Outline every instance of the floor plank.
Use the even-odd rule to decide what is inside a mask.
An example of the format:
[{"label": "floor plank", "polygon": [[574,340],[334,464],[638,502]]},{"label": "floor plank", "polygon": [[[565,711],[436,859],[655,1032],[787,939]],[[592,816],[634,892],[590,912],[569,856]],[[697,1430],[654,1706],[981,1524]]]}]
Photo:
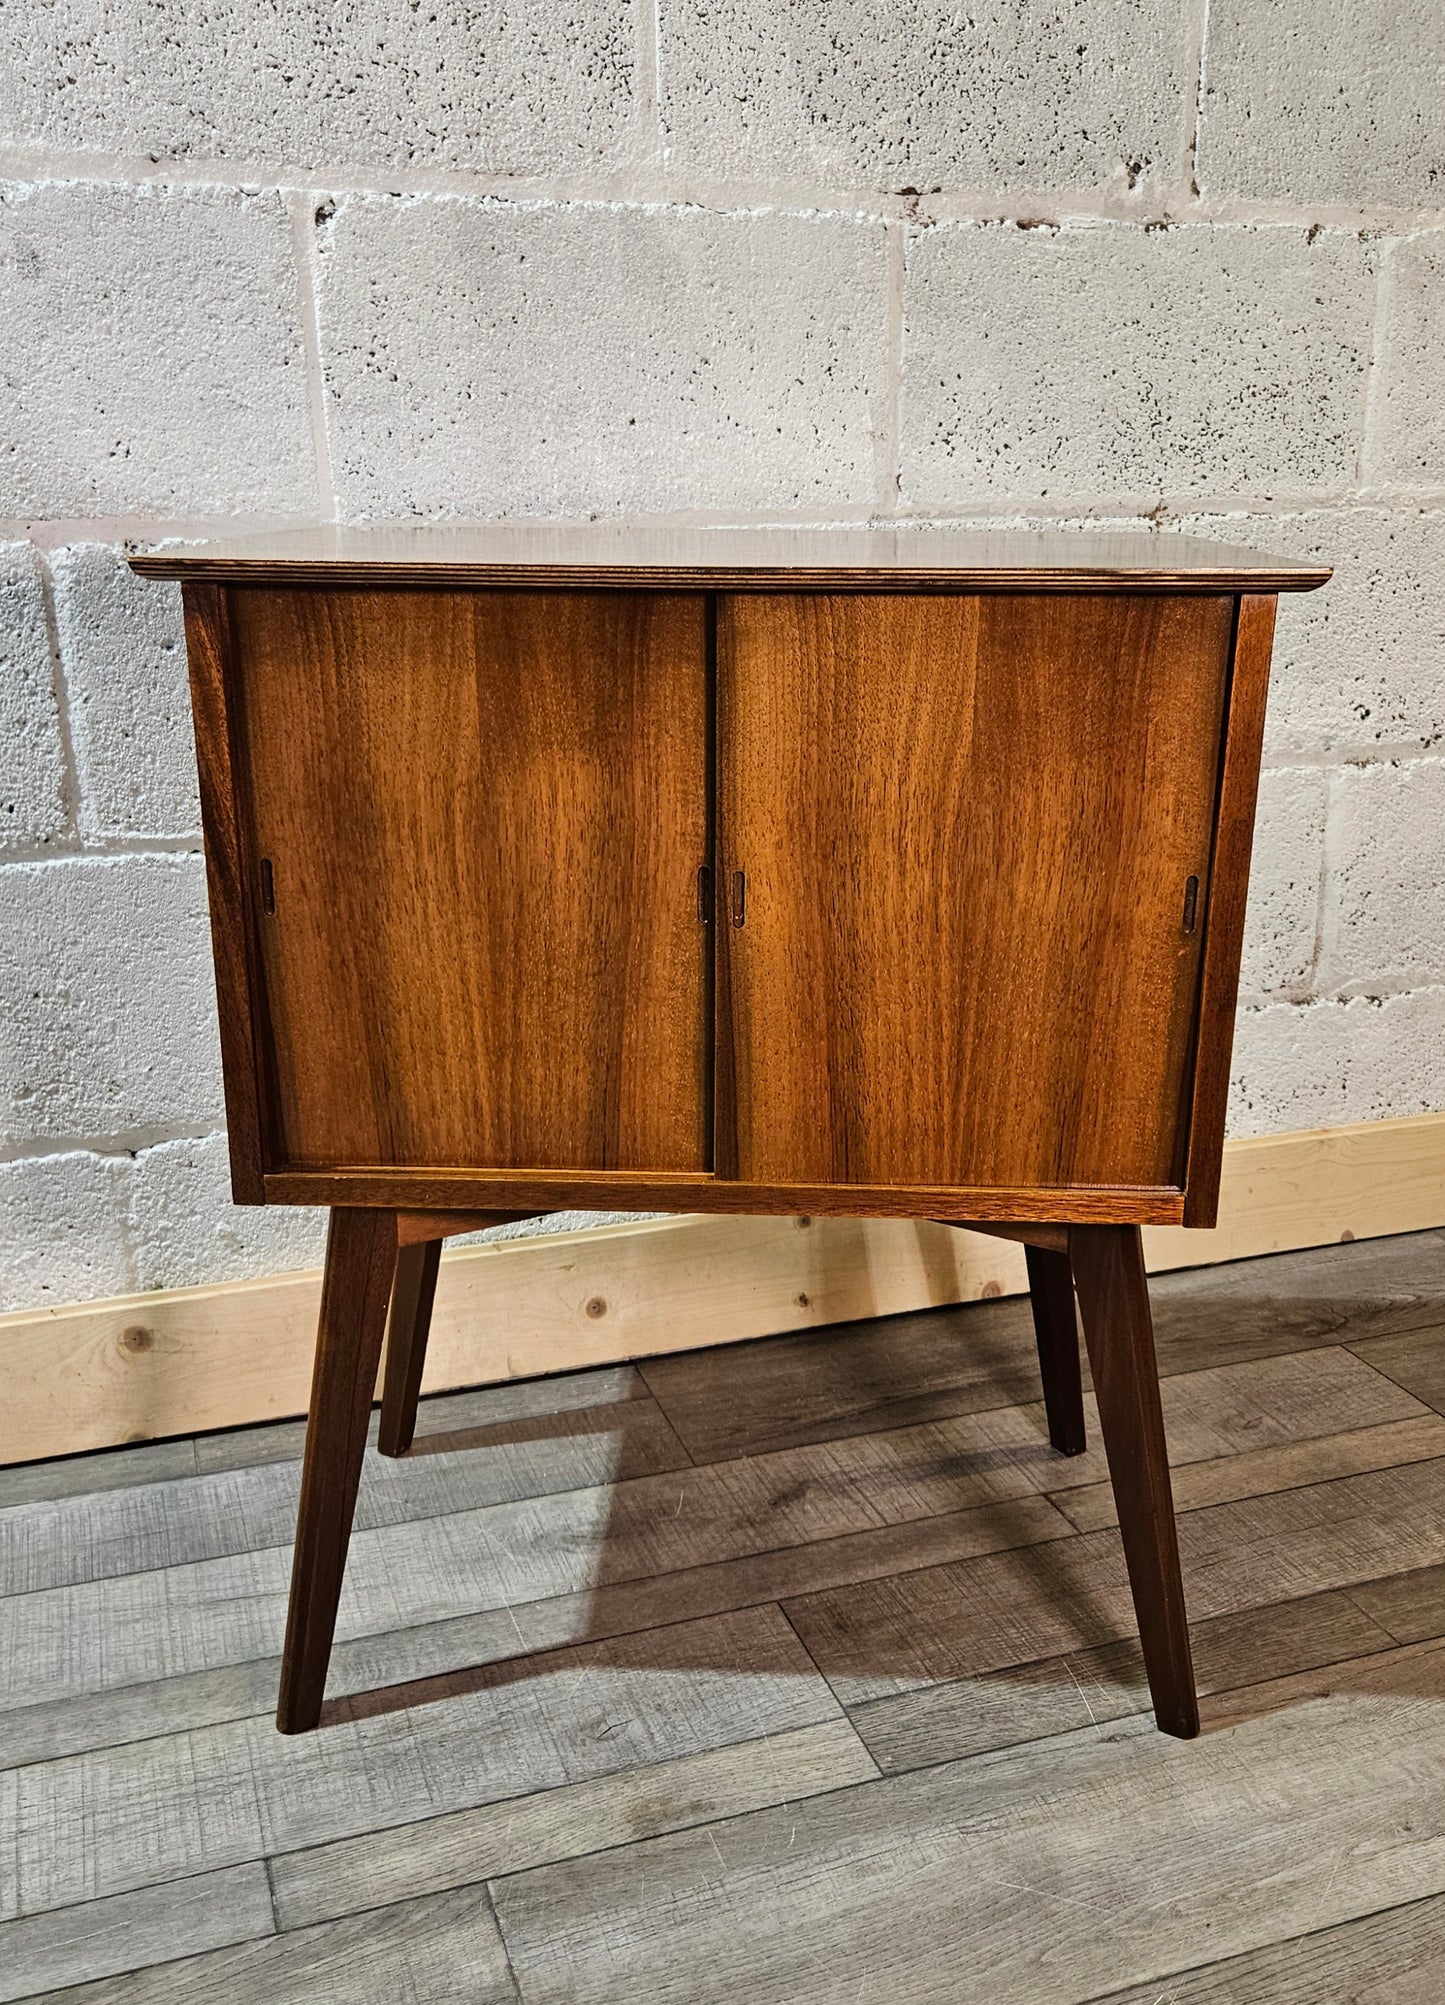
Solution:
[{"label": "floor plank", "polygon": [[[1176,1512],[1183,1512],[1352,1475],[1445,1456],[1445,1417],[1426,1413],[1420,1417],[1172,1466],[1171,1480]],[[1077,1530],[1088,1531],[1119,1523],[1111,1484],[1104,1482],[1049,1493],[1049,1497]]]},{"label": "floor plank", "polygon": [[281,1661],[275,1656],[126,1687],[48,1701],[6,1712],[0,1725],[0,1769],[11,1769],[271,1712],[276,1702]]},{"label": "floor plank", "polygon": [[1352,1344],[1353,1353],[1439,1413],[1445,1414],[1445,1327],[1433,1326]]},{"label": "floor plank", "polygon": [[1395,1573],[1353,1586],[1350,1591],[1357,1604],[1402,1644],[1445,1635],[1445,1563]]},{"label": "floor plank", "polygon": [[1343,1693],[1389,1690],[1432,1692],[1445,1664],[1445,1640],[1433,1639],[1421,1643],[1395,1646],[1343,1663],[1327,1664],[1285,1673],[1271,1679],[1210,1694],[1201,1706],[1202,1731],[1265,1719],[1317,1701],[1328,1701]]},{"label": "floor plank", "polygon": [[484,1888],[473,1888],[361,1915],[254,1944],[168,1964],[104,1982],[47,1994],[48,2005],[259,2005],[427,2005],[516,2005],[517,1994]]},{"label": "floor plank", "polygon": [[1171,1978],[1162,1991],[1157,1982],[1110,1993],[1089,2005],[1436,2005],[1445,1995],[1445,1896],[1436,1896],[1350,1921]]},{"label": "floor plank", "polygon": [[267,1715],[12,1770],[20,1846],[11,1913],[35,1913],[253,1859],[398,1825],[838,1718],[838,1704],[776,1607],[482,1668],[427,1704],[404,1705],[340,1720],[311,1735],[282,1738]]},{"label": "floor plank", "polygon": [[8,2001],[275,1934],[270,1890],[264,1865],[259,1862],[168,1882],[164,1885],[0,1924],[0,2001]]},{"label": "floor plank", "polygon": [[0,1467],[0,1511],[18,1505],[108,1491],[117,1488],[180,1479],[197,1472],[197,1445],[190,1437],[141,1444],[73,1456]]},{"label": "floor plank", "polygon": [[1155,1307],[1156,1337],[1165,1373],[1313,1347],[1322,1341],[1352,1347],[1368,1337],[1445,1325],[1445,1228],[1391,1238],[1359,1241],[1151,1277],[1150,1294]]},{"label": "floor plank", "polygon": [[1372,1370],[1348,1349],[1331,1346],[1308,1352],[1239,1362],[1172,1375],[1163,1383],[1162,1402],[1171,1451],[1183,1463],[1249,1453],[1399,1420],[1429,1418],[1428,1409],[1396,1384]]},{"label": "floor plank", "polygon": [[[852,1707],[849,1716],[882,1771],[889,1773],[960,1758],[1148,1711],[1150,1700],[1137,1638],[1131,1637],[1067,1655],[914,1690]],[[1396,1641],[1343,1593],[1328,1593],[1195,1623],[1191,1633],[1200,1692],[1211,1693],[1259,1683],[1281,1675],[1372,1655]]]},{"label": "floor plank", "polygon": [[[182,1565],[292,1543],[299,1486],[299,1462],[276,1459],[172,1481],[19,1506],[0,1513],[0,1581],[6,1594],[24,1594],[119,1575]],[[397,1461],[368,1451],[356,1515],[358,1530],[422,1520],[684,1468],[690,1461],[654,1402],[645,1399],[498,1422],[431,1439],[424,1450]]]},{"label": "floor plank", "polygon": [[[1133,1612],[1118,1537],[1107,1531],[788,1600],[785,1609],[819,1665],[848,1705],[923,1685],[1071,1652],[1133,1634]],[[1366,1582],[1397,1569],[1445,1562],[1445,1465],[1432,1461],[1191,1512],[1178,1521],[1186,1593],[1193,1621]]]},{"label": "floor plank", "polygon": [[[387,1631],[669,1573],[774,1547],[794,1546],[1049,1490],[1064,1507],[1063,1484],[1098,1490],[1106,1470],[1101,1448],[1063,1459],[1048,1446],[1041,1404],[990,1410],[939,1422],[658,1474],[626,1476],[629,1454],[667,1460],[671,1438],[654,1440],[650,1399],[536,1421],[537,1426],[597,1431],[502,1442],[395,1463],[368,1455],[339,1626],[342,1637]],[[39,1597],[115,1578],[115,1591],[0,1604],[0,1663],[8,1666],[0,1703],[20,1704],[34,1687],[62,1694],[169,1677],[274,1653],[279,1643],[297,1469],[279,1462],[106,1496],[35,1505],[0,1515],[1,1575]],[[1186,1463],[1354,1426],[1429,1415],[1410,1395],[1342,1349],[1182,1373],[1166,1385],[1166,1415],[1175,1454]],[[591,1455],[618,1465],[613,1482],[558,1490],[568,1474],[597,1478]],[[129,1562],[150,1567],[153,1578],[120,1572]],[[87,1630],[97,1639],[89,1651],[73,1648]],[[189,1577],[153,1577],[188,1565]]]},{"label": "floor plank", "polygon": [[[638,1370],[630,1365],[617,1365],[546,1378],[513,1381],[423,1397],[418,1406],[417,1451],[426,1452],[450,1435],[593,1407],[608,1407],[632,1400],[651,1398]],[[304,1449],[305,1418],[198,1436],[194,1443],[197,1473],[207,1474],[274,1461],[299,1461]],[[372,1409],[368,1439],[375,1444],[379,1422],[379,1408]]]},{"label": "floor plank", "polygon": [[[1026,1300],[977,1304],[648,1361],[641,1367],[648,1384],[691,1452],[702,1461],[901,1425],[1039,1397],[1037,1362]],[[1165,1376],[1445,1323],[1445,1230],[1153,1277],[1151,1284],[1160,1367]]]},{"label": "floor plank", "polygon": [[509,1878],[493,1888],[498,1917],[526,2005],[692,2000],[698,2005],[823,2005],[873,1997],[897,2005],[986,1996],[993,2005],[1076,2005],[1113,1987],[1165,1982],[1178,1972],[1443,1890],[1445,1867],[1445,1647],[1426,1657],[1404,1653],[1333,1695],[1178,1743],[1133,1722],[931,1769]]},{"label": "floor plank", "polygon": [[[342,1638],[382,1633],[651,1577],[776,1548],[803,1545],[984,1501],[1033,1498],[1058,1467],[1033,1410],[1003,1410],[925,1428],[498,1504],[429,1519],[368,1526],[395,1480],[367,1469],[337,1625]],[[274,1654],[281,1644],[290,1550],[274,1545],[140,1574],[118,1575],[0,1600],[0,1706],[132,1684]],[[227,1478],[199,1478],[167,1502],[181,1538],[196,1485]],[[265,1468],[242,1473],[253,1482],[279,1473]]]},{"label": "floor plank", "polygon": [[704,1462],[923,1423],[1040,1398],[1036,1351],[1026,1302],[1009,1300],[893,1317],[861,1325],[833,1326],[708,1352],[689,1352],[643,1362],[644,1379],[691,1453]]},{"label": "floor plank", "polygon": [[[357,1693],[589,1640],[599,1640],[764,1604],[793,1595],[1064,1535],[1070,1529],[1058,1512],[1038,1498],[1027,1499],[758,1554],[406,1628],[342,1639],[333,1651],[327,1689],[332,1695]],[[279,1657],[272,1656],[39,1703],[6,1713],[0,1735],[0,1769],[271,1711],[279,1677]]]},{"label": "floor plank", "polygon": [[305,1926],[333,1916],[605,1849],[767,1805],[799,1800],[877,1777],[877,1767],[847,1721],[835,1720],[777,1735],[432,1819],[381,1834],[372,1833],[278,1857],[271,1863],[278,1923],[284,1929]]},{"label": "floor plank", "polygon": [[[1102,1452],[1064,1463],[1048,1446],[1041,1405],[998,1409],[941,1423],[693,1469],[651,1400],[504,1423],[484,1438],[475,1429],[466,1448],[394,1460],[368,1454],[356,1514],[357,1533],[604,1488],[613,1577],[660,1570],[684,1547],[691,1562],[710,1556],[698,1542],[710,1538],[719,1557],[755,1547],[758,1527],[771,1543],[798,1542],[1036,1493],[1070,1473],[1081,1484],[1104,1474]],[[0,1579],[13,1595],[290,1545],[299,1476],[294,1464],[268,1463],[112,1495],[74,1498],[0,1513]],[[1351,1371],[1382,1389],[1376,1407],[1417,1410],[1407,1394],[1340,1352]],[[1223,1434],[1206,1419],[1191,1431],[1192,1409],[1181,1420],[1190,1444],[1216,1447]],[[521,1512],[487,1521],[507,1542],[510,1523],[547,1523],[547,1514]],[[1208,1390],[1191,1382],[1195,1408],[1208,1407]],[[1301,1391],[1302,1426],[1311,1425],[1308,1389]],[[1353,1386],[1350,1396],[1365,1407],[1367,1390]]]}]

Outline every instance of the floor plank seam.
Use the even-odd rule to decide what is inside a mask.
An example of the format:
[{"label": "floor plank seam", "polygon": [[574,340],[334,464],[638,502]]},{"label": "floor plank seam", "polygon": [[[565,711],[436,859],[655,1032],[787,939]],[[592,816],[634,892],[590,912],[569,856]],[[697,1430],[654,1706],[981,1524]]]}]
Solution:
[{"label": "floor plank seam", "polygon": [[645,1373],[638,1367],[638,1375],[646,1389],[647,1395],[660,1416],[668,1432],[685,1459],[685,1466],[692,1467],[702,1466],[678,1427],[677,1422],[660,1399],[648,1381]]},{"label": "floor plank seam", "polygon": [[1445,1339],[1445,1325],[1428,1324],[1406,1330],[1395,1330],[1372,1337],[1363,1337],[1339,1346],[1380,1378],[1408,1393],[1431,1411],[1439,1412],[1440,1408],[1426,1395],[1411,1386],[1406,1385],[1372,1355],[1364,1354],[1370,1348],[1405,1337],[1421,1337],[1437,1329]]},{"label": "floor plank seam", "polygon": [[482,1881],[481,1888],[502,1952],[505,1968],[511,1984],[516,2005],[524,2005],[524,1995],[520,1979],[512,1957],[511,1948],[489,1884]]},{"label": "floor plank seam", "polygon": [[[1371,1358],[1361,1357],[1358,1349],[1345,1346],[1359,1361],[1389,1383],[1419,1400],[1423,1406],[1438,1414],[1445,1414],[1445,1407],[1421,1393],[1413,1387],[1405,1385],[1401,1379]],[[1419,1335],[1421,1331],[1413,1331],[1405,1334]],[[1372,1339],[1360,1341],[1377,1341]]]},{"label": "floor plank seam", "polygon": [[1410,1571],[1429,1571],[1433,1568],[1407,1570],[1404,1574],[1379,1576],[1369,1582],[1361,1582],[1340,1590],[1360,1612],[1388,1634],[1396,1646],[1402,1648],[1416,1642],[1445,1640],[1445,1631],[1419,1636],[1403,1637],[1377,1611],[1367,1608],[1358,1598],[1358,1591],[1372,1587],[1378,1587],[1408,1579]]},{"label": "floor plank seam", "polygon": [[283,1934],[275,1882],[270,1855],[264,1855],[261,1862],[264,1870],[272,1918],[273,1931],[278,1935]]},{"label": "floor plank seam", "polygon": [[[795,1638],[799,1647],[826,1687],[840,1710],[841,1716],[853,1725],[850,1712],[832,1679],[822,1667],[782,1599],[773,1604]],[[897,1575],[887,1575],[880,1578],[891,1579]]]}]

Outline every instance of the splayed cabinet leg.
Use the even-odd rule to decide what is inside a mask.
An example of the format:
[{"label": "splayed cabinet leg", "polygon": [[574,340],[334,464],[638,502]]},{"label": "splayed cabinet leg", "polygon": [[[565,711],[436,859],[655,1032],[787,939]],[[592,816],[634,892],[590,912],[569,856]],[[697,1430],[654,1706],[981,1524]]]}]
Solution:
[{"label": "splayed cabinet leg", "polygon": [[277,1720],[281,1732],[304,1732],[318,1725],[396,1260],[396,1215],[392,1212],[337,1207],[331,1214],[304,1460]]},{"label": "splayed cabinet leg", "polygon": [[387,1334],[383,1394],[378,1446],[380,1453],[393,1457],[404,1455],[412,1444],[443,1240],[439,1238],[402,1247],[398,1253]]},{"label": "splayed cabinet leg", "polygon": [[1137,1226],[1106,1225],[1071,1228],[1069,1249],[1151,1695],[1160,1729],[1186,1739],[1199,1731],[1198,1709],[1180,1566],[1141,1237]]},{"label": "splayed cabinet leg", "polygon": [[1083,1453],[1086,1445],[1079,1344],[1072,1272],[1067,1254],[1030,1245],[1025,1248],[1031,1303],[1050,1439],[1056,1450],[1070,1456]]}]

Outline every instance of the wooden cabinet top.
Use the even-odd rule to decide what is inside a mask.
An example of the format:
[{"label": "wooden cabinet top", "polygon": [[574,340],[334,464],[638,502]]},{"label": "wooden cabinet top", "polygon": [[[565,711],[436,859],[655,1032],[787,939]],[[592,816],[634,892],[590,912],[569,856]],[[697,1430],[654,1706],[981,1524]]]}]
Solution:
[{"label": "wooden cabinet top", "polygon": [[397,525],[350,528],[315,526],[163,547],[130,558],[137,573],[163,579],[455,587],[523,585],[743,590],[1018,592],[1275,592],[1312,590],[1329,581],[1330,567],[1169,534],[919,528],[683,527],[605,522],[588,524]]}]

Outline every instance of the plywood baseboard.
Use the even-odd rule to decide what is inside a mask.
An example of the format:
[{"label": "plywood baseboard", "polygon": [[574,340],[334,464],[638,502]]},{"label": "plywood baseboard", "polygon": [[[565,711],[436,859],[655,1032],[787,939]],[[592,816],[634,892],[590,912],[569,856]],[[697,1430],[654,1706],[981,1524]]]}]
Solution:
[{"label": "plywood baseboard", "polygon": [[[443,1260],[426,1375],[427,1391],[529,1376],[1024,1290],[1023,1253],[1011,1244],[925,1222],[685,1217],[456,1250]],[[0,1416],[0,1464],[297,1415],[306,1405],[320,1276],[305,1274],[151,1294],[0,1317],[0,1364],[6,1389]],[[1154,1272],[1445,1225],[1445,1113],[1235,1142],[1227,1146],[1219,1226],[1212,1232],[1147,1227],[1144,1238]]]}]

